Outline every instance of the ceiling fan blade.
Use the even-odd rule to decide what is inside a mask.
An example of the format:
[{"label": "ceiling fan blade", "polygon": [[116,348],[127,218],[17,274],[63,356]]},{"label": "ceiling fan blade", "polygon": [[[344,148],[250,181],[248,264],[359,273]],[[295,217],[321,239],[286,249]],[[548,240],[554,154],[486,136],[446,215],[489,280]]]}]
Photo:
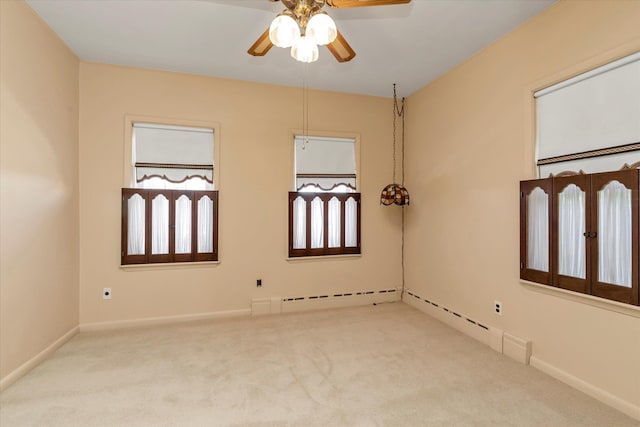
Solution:
[{"label": "ceiling fan blade", "polygon": [[247,53],[254,56],[263,56],[270,50],[273,45],[269,37],[269,27],[256,41],[248,50]]},{"label": "ceiling fan blade", "polygon": [[336,8],[351,8],[355,7],[378,6],[404,4],[410,3],[411,0],[326,0],[326,4],[331,7]]},{"label": "ceiling fan blade", "polygon": [[351,47],[347,42],[339,31],[338,31],[336,39],[331,43],[326,46],[334,56],[338,62],[347,62],[353,59],[356,55],[355,51]]}]

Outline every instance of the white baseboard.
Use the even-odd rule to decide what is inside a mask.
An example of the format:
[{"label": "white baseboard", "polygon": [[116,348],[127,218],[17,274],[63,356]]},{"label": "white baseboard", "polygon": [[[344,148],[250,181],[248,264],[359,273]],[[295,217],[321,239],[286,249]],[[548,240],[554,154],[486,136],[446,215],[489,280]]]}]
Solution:
[{"label": "white baseboard", "polygon": [[248,316],[252,313],[250,309],[240,309],[236,310],[221,311],[183,315],[156,317],[104,322],[84,323],[79,326],[81,332],[99,331],[108,330],[132,328],[136,327],[168,324],[202,320],[236,317]]},{"label": "white baseboard", "polygon": [[4,377],[0,381],[0,392],[4,390],[46,359],[79,332],[79,327],[75,326],[35,356],[30,359]]},{"label": "white baseboard", "polygon": [[523,364],[529,364],[532,350],[532,344],[531,342],[507,333],[504,333],[503,338],[503,354]]},{"label": "white baseboard", "polygon": [[530,365],[550,376],[555,378],[592,397],[626,414],[635,419],[640,420],[640,407],[619,397],[616,396],[605,390],[587,382],[563,370],[540,359],[535,356],[530,356]]}]

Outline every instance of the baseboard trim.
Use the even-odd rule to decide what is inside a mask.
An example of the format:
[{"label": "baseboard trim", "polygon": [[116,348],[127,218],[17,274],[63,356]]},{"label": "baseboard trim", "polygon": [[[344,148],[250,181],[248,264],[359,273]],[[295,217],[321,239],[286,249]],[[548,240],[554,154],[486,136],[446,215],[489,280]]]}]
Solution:
[{"label": "baseboard trim", "polygon": [[470,318],[464,314],[422,297],[410,290],[406,290],[403,296],[402,301],[467,335],[475,339],[497,351],[502,352],[502,339],[503,331],[494,328],[488,325],[484,325],[476,320]]},{"label": "baseboard trim", "polygon": [[236,310],[232,310],[212,312],[183,315],[168,316],[144,318],[125,320],[102,322],[96,322],[80,324],[80,332],[87,332],[123,329],[139,327],[161,325],[186,322],[204,320],[248,316],[252,313],[250,309],[240,309]]},{"label": "baseboard trim", "polygon": [[640,420],[640,407],[619,397],[616,396],[605,390],[587,382],[551,364],[546,362],[535,356],[530,356],[530,365],[537,369],[554,378],[569,385],[574,388],[614,408],[635,419]]},{"label": "baseboard trim", "polygon": [[52,354],[79,332],[79,326],[75,326],[35,356],[24,363],[0,380],[0,392],[3,391],[45,360]]},{"label": "baseboard trim", "polygon": [[532,350],[532,345],[531,341],[528,341],[505,332],[503,335],[503,354],[523,364],[529,364]]}]

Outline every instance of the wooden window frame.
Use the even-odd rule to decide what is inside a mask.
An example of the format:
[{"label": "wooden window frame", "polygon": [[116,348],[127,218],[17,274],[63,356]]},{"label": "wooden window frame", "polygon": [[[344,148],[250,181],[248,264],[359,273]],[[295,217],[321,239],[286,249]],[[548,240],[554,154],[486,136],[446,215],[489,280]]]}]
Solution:
[{"label": "wooden window frame", "polygon": [[[121,265],[190,262],[218,261],[218,191],[170,190],[163,190],[136,188],[122,188],[121,229]],[[145,202],[145,250],[143,255],[127,255],[128,241],[128,200],[137,193]],[[168,224],[169,248],[167,254],[151,254],[152,228],[152,202],[158,195],[162,195],[168,199],[169,205],[169,219]],[[184,195],[188,197],[191,202],[191,253],[175,254],[175,233],[171,232],[175,226],[175,201]],[[213,252],[207,253],[197,253],[198,225],[197,221],[198,203],[206,195],[213,201],[212,218],[212,244]]]},{"label": "wooden window frame", "polygon": [[[288,253],[290,258],[299,257],[336,255],[361,254],[361,193],[355,193],[305,192],[289,192],[289,201],[288,206],[289,218],[289,222],[288,226],[289,230]],[[300,197],[306,202],[306,248],[293,249],[294,225],[294,201]],[[311,202],[319,197],[323,204],[323,248],[311,248]],[[328,217],[329,201],[335,197],[340,203],[340,246],[330,248],[328,244]],[[356,203],[356,231],[357,239],[356,246],[348,248],[345,244],[345,205],[349,198],[353,198]]]}]

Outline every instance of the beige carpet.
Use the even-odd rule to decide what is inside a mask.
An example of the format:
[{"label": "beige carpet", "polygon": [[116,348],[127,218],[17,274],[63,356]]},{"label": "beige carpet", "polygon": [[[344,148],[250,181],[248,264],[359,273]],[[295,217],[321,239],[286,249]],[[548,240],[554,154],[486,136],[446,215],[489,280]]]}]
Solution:
[{"label": "beige carpet", "polygon": [[130,330],[79,334],[47,360],[0,395],[0,426],[24,426],[460,426],[640,426],[638,422],[533,369],[515,362],[401,302],[383,305],[265,317],[223,320]]}]

